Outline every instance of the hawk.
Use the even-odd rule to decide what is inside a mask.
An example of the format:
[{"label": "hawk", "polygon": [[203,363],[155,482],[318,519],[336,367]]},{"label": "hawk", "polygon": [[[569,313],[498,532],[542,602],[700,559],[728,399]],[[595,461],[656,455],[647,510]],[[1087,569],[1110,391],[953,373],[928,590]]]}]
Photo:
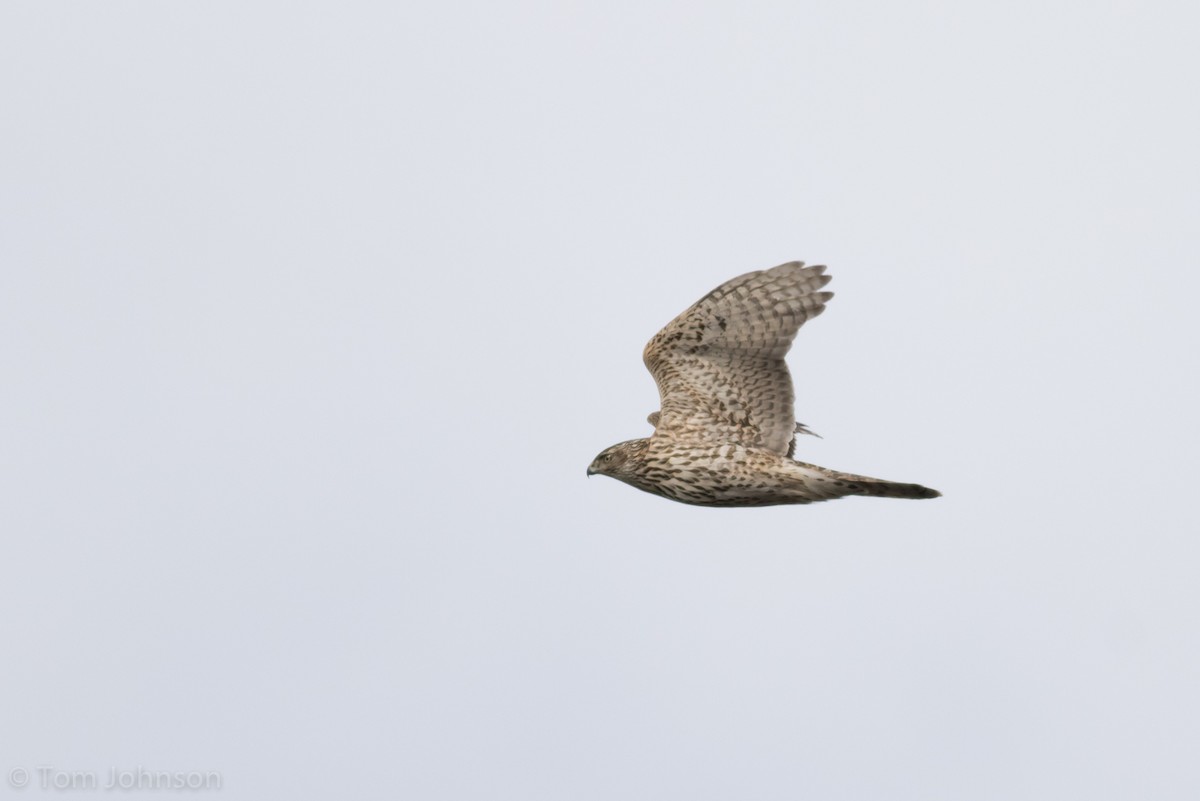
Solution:
[{"label": "hawk", "polygon": [[821,290],[830,280],[823,266],[805,267],[803,262],[791,262],[769,269],[748,273],[723,283],[673,320],[649,341],[643,353],[643,361],[657,383],[662,407],[647,418],[655,430],[650,437],[622,442],[600,452],[586,473],[610,476],[644,491],[687,504],[728,507],[810,503],[854,495],[917,499],[939,497],[941,493],[917,484],[899,483],[841,472],[793,460],[797,434],[812,433],[794,420],[794,390],[784,359],[800,326],[823,311],[832,294]]}]

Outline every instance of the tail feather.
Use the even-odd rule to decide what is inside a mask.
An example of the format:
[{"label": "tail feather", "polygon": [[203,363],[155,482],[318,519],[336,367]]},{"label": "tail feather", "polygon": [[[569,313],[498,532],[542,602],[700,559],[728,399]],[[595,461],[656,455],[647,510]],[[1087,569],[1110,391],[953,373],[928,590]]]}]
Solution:
[{"label": "tail feather", "polygon": [[864,481],[854,481],[863,489],[857,494],[879,497],[914,499],[923,499],[936,498],[942,496],[939,491],[916,484],[901,483],[871,479]]},{"label": "tail feather", "polygon": [[850,483],[855,491],[851,493],[866,496],[911,499],[925,499],[941,497],[941,492],[918,484],[896,482],[864,476],[829,470],[828,472],[836,476],[839,480]]}]

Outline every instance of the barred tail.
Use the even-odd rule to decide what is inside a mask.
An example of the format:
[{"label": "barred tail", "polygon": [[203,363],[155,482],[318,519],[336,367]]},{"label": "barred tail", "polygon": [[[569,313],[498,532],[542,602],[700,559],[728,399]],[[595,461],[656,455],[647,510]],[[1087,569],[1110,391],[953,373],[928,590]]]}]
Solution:
[{"label": "barred tail", "polygon": [[827,476],[836,480],[834,485],[844,488],[841,494],[910,499],[926,499],[940,497],[939,491],[917,484],[895,482],[859,475],[845,473],[824,468],[817,468]]},{"label": "barred tail", "polygon": [[940,497],[941,493],[939,491],[916,484],[901,483],[858,477],[854,477],[854,483],[862,488],[857,494],[868,496],[913,499],[924,499]]}]

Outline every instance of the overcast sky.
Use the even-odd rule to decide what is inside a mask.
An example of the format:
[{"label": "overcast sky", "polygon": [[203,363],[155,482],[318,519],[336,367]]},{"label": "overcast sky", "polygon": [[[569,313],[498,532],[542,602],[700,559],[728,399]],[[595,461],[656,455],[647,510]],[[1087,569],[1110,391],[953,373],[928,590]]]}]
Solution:
[{"label": "overcast sky", "polygon": [[[1200,521],[1196,510],[1200,64],[1194,3],[644,2],[292,3],[6,2],[0,9],[0,515],[4,568],[0,586],[0,793],[44,798],[59,771],[107,782],[110,769],[218,773],[223,799],[773,800],[1194,799],[1200,791]],[[705,510],[672,503],[584,471],[602,447],[647,433],[658,395],[639,358],[646,339],[722,280],[793,259],[828,265],[836,298],[799,336],[791,355],[799,418],[825,437],[804,439],[798,459],[942,490],[938,501],[850,499],[804,507]]]}]

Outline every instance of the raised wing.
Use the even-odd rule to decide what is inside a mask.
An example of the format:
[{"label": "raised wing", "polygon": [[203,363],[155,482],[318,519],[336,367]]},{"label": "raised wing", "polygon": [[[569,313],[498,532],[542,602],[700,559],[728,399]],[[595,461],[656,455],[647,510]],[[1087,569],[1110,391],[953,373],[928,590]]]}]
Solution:
[{"label": "raised wing", "polygon": [[658,385],[662,407],[656,425],[656,435],[720,442],[735,442],[787,455],[795,430],[793,386],[784,358],[801,324],[822,312],[832,293],[819,291],[830,279],[823,266],[805,267],[802,262],[794,262],[742,275],[719,286],[663,328],[647,345],[642,358]]}]

